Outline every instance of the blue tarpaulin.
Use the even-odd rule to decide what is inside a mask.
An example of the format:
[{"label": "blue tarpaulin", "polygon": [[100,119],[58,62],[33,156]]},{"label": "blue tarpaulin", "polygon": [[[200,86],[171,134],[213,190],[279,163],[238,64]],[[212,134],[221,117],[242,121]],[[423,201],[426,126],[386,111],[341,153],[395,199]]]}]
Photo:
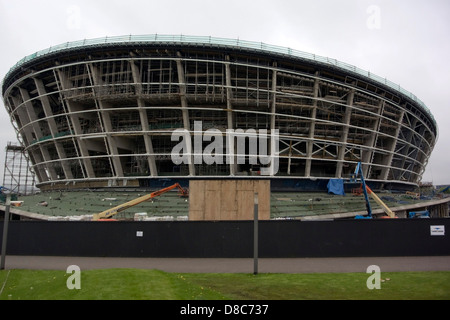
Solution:
[{"label": "blue tarpaulin", "polygon": [[344,188],[344,183],[343,179],[330,179],[327,185],[328,191],[328,193],[332,193],[338,195],[345,195]]}]

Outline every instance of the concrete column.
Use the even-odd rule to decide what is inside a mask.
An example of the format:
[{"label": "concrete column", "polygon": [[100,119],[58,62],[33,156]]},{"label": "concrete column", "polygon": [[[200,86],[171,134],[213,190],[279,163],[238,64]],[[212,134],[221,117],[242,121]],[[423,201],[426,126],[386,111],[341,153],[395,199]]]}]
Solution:
[{"label": "concrete column", "polygon": [[142,99],[138,98],[137,103],[138,101],[138,107],[140,116],[140,120],[142,124],[143,135],[146,151],[148,155],[148,162],[151,176],[158,176],[158,174],[155,159],[153,148],[153,146],[151,138],[148,133],[149,132],[148,119],[146,111],[144,108],[144,102]]},{"label": "concrete column", "polygon": [[19,90],[22,98],[23,104],[24,105],[20,108],[24,107],[29,119],[31,123],[32,130],[34,134],[36,140],[42,139],[43,135],[41,129],[39,126],[38,119],[34,110],[34,109],[33,105],[29,102],[29,96],[28,92],[24,89],[19,87]]},{"label": "concrete column", "polygon": [[[276,128],[276,107],[277,85],[277,70],[274,69],[272,72],[272,86],[271,88],[272,94],[271,115],[270,122],[271,138],[274,133]],[[274,165],[275,157],[274,159],[275,154],[274,154],[276,146],[272,145],[273,139],[269,138],[270,140],[270,146],[271,164],[270,168],[272,169]],[[289,160],[288,169],[290,175],[290,158],[289,156]],[[274,68],[278,65],[275,61],[273,64]],[[272,172],[271,171],[270,175],[274,175],[276,173]]]},{"label": "concrete column", "polygon": [[42,80],[35,78],[33,78],[34,81],[38,92],[39,98],[41,102],[46,118],[50,131],[53,137],[58,131],[57,126],[54,118],[53,115],[48,97],[46,94],[46,91],[42,82]]},{"label": "concrete column", "polygon": [[[225,64],[226,101],[227,107],[227,129],[234,130],[234,122],[233,107],[232,100],[233,96],[231,80],[230,57],[227,55],[225,58],[227,62]],[[229,165],[230,175],[233,176],[237,173],[237,166],[236,147],[234,141],[229,140],[229,144],[226,149],[232,154],[228,156],[233,158],[229,160],[230,164]]]},{"label": "concrete column", "polygon": [[[45,112],[50,130],[53,137],[59,132],[51,107],[49,99],[48,100],[47,92],[43,84],[42,80],[37,78],[33,78],[35,82],[37,90],[38,90],[39,98],[41,102]],[[72,179],[73,177],[70,167],[67,162],[63,160],[66,156],[63,148],[59,142],[55,140],[55,147],[57,151],[58,155],[58,159],[62,159],[60,162],[66,179]]]},{"label": "concrete column", "polygon": [[[118,151],[117,144],[113,136],[111,135],[113,131],[110,116],[110,111],[104,110],[108,108],[108,107],[104,101],[95,97],[94,98],[99,109],[102,121],[104,128],[104,132],[106,136],[106,140],[105,143],[107,148],[106,149],[109,154],[112,161],[112,168],[111,172],[117,177],[124,177],[123,169],[121,163]],[[94,86],[100,86],[104,85],[102,81],[100,76],[100,72],[93,64],[89,64],[90,69],[92,74],[92,79]]]},{"label": "concrete column", "polygon": [[[90,158],[89,157],[89,152],[85,141],[80,138],[80,136],[83,133],[81,127],[78,114],[74,114],[75,111],[78,111],[74,103],[69,100],[65,100],[66,105],[68,110],[68,118],[71,122],[75,137],[74,144],[76,140],[76,142],[80,151],[82,159],[82,163],[81,161],[79,165],[83,164],[84,168],[83,172],[86,174],[87,178],[95,178],[95,175]],[[67,77],[61,69],[57,69],[56,75],[58,76],[60,84],[61,84],[62,90],[67,90],[73,88],[71,81]],[[61,94],[61,98],[64,99],[63,94]]]},{"label": "concrete column", "polygon": [[338,159],[335,176],[337,178],[342,178],[342,171],[348,137],[349,127],[351,116],[355,90],[353,88],[348,94],[347,105],[343,121],[343,126],[342,135],[340,141],[341,143],[339,149],[338,155]]},{"label": "concrete column", "polygon": [[[24,89],[20,88],[21,95],[31,120],[34,121],[32,125],[38,140],[44,137],[43,133],[39,126],[39,121],[45,121],[48,126],[48,122],[46,119],[38,119],[35,113],[33,105],[29,101],[30,97],[28,92]],[[37,154],[35,154],[35,159],[40,162],[44,162],[51,161],[52,159],[46,147],[39,143],[39,148],[41,152],[42,158]],[[50,175],[50,180],[57,180],[57,174],[56,172],[51,164],[45,164],[45,176]]]},{"label": "concrete column", "polygon": [[24,105],[17,107],[20,103],[17,97],[11,96],[11,100],[13,105],[11,107],[12,110],[16,110],[13,112],[16,113],[22,126],[22,130],[21,134],[24,139],[25,137],[26,145],[31,145],[31,144],[35,138],[32,134],[33,128],[31,125],[29,125],[25,127],[25,125],[29,124],[30,122],[31,121]]},{"label": "concrete column", "polygon": [[[26,145],[30,146],[35,138],[32,134],[33,130],[33,126],[31,125],[24,127],[24,125],[30,123],[30,119],[27,111],[26,110],[26,104],[19,107],[20,103],[19,99],[12,95],[10,100],[12,104],[10,108],[16,112],[22,125],[22,130],[21,134],[24,139],[25,137]],[[43,182],[49,180],[44,170],[39,168],[35,166],[35,163],[33,163],[34,171],[37,176],[39,181]],[[33,162],[39,162],[35,158],[36,156],[31,149],[28,149],[28,153],[35,159]],[[42,158],[40,154],[37,156],[40,162],[42,162]]]},{"label": "concrete column", "polygon": [[[272,130],[276,129],[276,100],[277,80],[277,72],[278,71],[274,70],[272,72],[272,89],[271,87],[272,93],[271,113],[271,117],[270,128]],[[274,62],[274,67],[276,67],[276,62]]]},{"label": "concrete column", "polygon": [[319,95],[319,72],[315,72],[315,80],[313,88],[313,96],[314,94],[313,105],[311,111],[311,117],[310,115],[311,120],[310,125],[307,146],[307,157],[305,167],[305,177],[310,177],[311,173],[311,168],[313,145],[313,141],[315,133],[315,123],[317,111],[317,99]]},{"label": "concrete column", "polygon": [[[412,142],[415,135],[419,135],[422,133],[417,133],[416,128],[417,122],[418,124],[418,119],[414,118],[411,124],[411,128],[410,129],[405,137],[406,142],[404,147],[400,154],[404,156],[402,163],[401,168],[404,168],[407,161],[406,157],[407,157],[416,150],[414,150],[416,147],[416,141],[413,142],[414,146],[411,146],[411,142]],[[410,177],[410,173],[408,173],[408,178]],[[407,160],[411,162],[413,161],[411,160]],[[411,153],[410,150],[413,149]],[[408,181],[410,180],[409,178]]]},{"label": "concrete column", "polygon": [[133,60],[129,61],[131,67],[133,78],[136,87],[137,97],[137,102],[140,118],[142,126],[143,136],[147,155],[149,153],[148,159],[148,163],[150,170],[151,176],[158,176],[153,148],[152,142],[151,138],[148,133],[149,131],[148,119],[147,112],[145,108],[145,104],[143,100],[139,95],[140,92],[142,92],[141,77],[139,70]]},{"label": "concrete column", "polygon": [[[362,163],[372,163],[373,156],[374,152],[373,148],[375,148],[377,141],[378,134],[381,122],[381,116],[383,113],[385,101],[384,100],[380,100],[378,107],[377,117],[371,129],[375,132],[370,133],[369,137],[364,145],[369,149],[365,152],[363,152],[362,159]],[[366,165],[362,167],[364,177],[369,179],[370,173],[369,166]]]},{"label": "concrete column", "polygon": [[[178,78],[178,82],[180,94],[181,107],[182,111],[184,129],[190,132],[190,123],[189,118],[188,105],[186,97],[186,87],[184,70],[181,58],[181,54],[178,52],[179,59],[176,60]],[[192,153],[192,146],[190,151],[189,149],[192,144],[187,144],[188,151],[191,155],[189,165],[188,163],[189,169],[189,175],[195,176],[195,168]]]},{"label": "concrete column", "polygon": [[397,143],[399,134],[401,129],[401,123],[403,122],[403,118],[405,113],[406,112],[402,110],[400,113],[398,121],[399,125],[398,125],[390,147],[389,146],[389,151],[390,151],[389,155],[385,157],[386,160],[384,164],[385,167],[382,170],[380,178],[383,180],[387,180],[389,173],[391,169],[390,167],[392,164],[394,153]]}]

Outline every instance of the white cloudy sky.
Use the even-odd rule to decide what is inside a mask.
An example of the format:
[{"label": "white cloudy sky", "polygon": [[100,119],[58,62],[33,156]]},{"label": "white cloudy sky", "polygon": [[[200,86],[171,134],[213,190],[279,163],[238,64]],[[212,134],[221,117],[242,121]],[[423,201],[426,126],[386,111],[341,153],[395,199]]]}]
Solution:
[{"label": "white cloudy sky", "polygon": [[[124,1],[114,0],[0,0],[0,80],[15,63],[25,56],[57,44],[88,38],[134,34],[170,34],[199,35],[241,39],[288,47],[337,59],[374,73],[395,83],[414,94],[430,108],[439,125],[439,138],[422,181],[431,181],[437,184],[450,184],[450,156],[448,150],[450,143],[450,35],[450,1],[446,0],[282,0],[230,0],[224,1],[208,0],[128,0]],[[8,141],[17,141],[14,131],[4,107],[0,102],[0,174],[3,174],[4,148]]]}]

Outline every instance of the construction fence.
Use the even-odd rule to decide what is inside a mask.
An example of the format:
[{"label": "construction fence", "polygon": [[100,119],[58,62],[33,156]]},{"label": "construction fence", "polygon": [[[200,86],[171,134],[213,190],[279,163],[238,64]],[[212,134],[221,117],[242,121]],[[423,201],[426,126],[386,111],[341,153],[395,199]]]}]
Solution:
[{"label": "construction fence", "polygon": [[[67,256],[134,257],[247,258],[253,257],[253,220],[244,221],[134,221],[112,222],[72,221],[10,221],[8,234],[7,255]],[[259,257],[264,258],[333,257],[407,256],[425,256],[450,255],[450,219],[442,218],[430,219],[397,219],[314,221],[282,220],[259,221],[258,238]],[[0,223],[0,235],[4,224]]]}]

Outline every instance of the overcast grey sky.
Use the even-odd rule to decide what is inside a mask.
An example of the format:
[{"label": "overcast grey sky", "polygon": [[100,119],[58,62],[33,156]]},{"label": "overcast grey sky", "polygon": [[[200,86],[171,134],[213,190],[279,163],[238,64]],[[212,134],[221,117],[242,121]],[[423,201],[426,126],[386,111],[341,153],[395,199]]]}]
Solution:
[{"label": "overcast grey sky", "polygon": [[[175,34],[212,36],[246,40],[278,45],[329,57],[351,64],[394,82],[415,95],[426,104],[434,115],[439,125],[439,138],[422,181],[431,181],[435,184],[450,184],[450,156],[448,150],[450,143],[450,62],[450,0],[308,0],[260,0],[256,1],[236,0],[221,1],[203,0],[146,0],[79,0],[0,0],[0,80],[17,61],[30,54],[57,44],[88,38],[134,34]],[[3,175],[4,149],[8,141],[17,141],[12,125],[2,103],[0,103],[0,174]]]}]

